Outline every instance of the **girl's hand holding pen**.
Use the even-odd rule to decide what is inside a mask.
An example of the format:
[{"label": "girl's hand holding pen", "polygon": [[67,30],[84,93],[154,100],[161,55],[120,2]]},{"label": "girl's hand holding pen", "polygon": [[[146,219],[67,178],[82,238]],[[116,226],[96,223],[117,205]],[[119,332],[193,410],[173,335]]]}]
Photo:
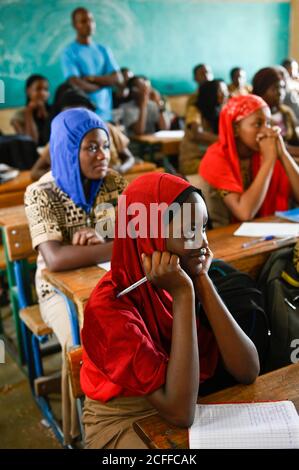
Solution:
[{"label": "girl's hand holding pen", "polygon": [[168,252],[160,252],[156,251],[151,255],[141,254],[144,271],[148,280],[153,283],[156,287],[164,289],[170,293],[173,298],[184,291],[188,292],[193,290],[193,284],[190,278],[185,271],[181,268],[179,257]]}]

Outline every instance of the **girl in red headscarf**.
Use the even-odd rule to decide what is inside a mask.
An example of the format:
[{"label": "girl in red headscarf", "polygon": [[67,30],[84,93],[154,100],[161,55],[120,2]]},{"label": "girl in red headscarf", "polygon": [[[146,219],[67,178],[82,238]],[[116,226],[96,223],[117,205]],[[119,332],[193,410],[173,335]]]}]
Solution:
[{"label": "girl in red headscarf", "polygon": [[287,210],[291,195],[299,203],[299,172],[298,167],[286,148],[278,128],[271,128],[270,123],[271,114],[266,102],[260,97],[253,95],[232,97],[222,110],[220,115],[219,132],[219,141],[208,148],[199,167],[199,173],[201,177],[201,187],[204,193],[213,227],[229,224],[233,220],[245,221],[250,220],[257,216],[265,216],[273,214],[277,210]]},{"label": "girl in red headscarf", "polygon": [[[205,232],[207,221],[207,210],[199,191],[181,178],[166,174],[151,173],[138,178],[131,183],[118,202],[118,216],[110,271],[101,280],[93,292],[85,309],[82,337],[84,352],[81,373],[81,386],[86,395],[83,417],[86,448],[146,448],[133,429],[132,422],[157,412],[171,423],[181,426],[189,426],[193,422],[199,386],[205,385],[222,365],[237,382],[248,383],[254,381],[259,372],[259,361],[255,346],[237,324],[219,297],[208,274],[212,258]],[[117,294],[144,276],[145,273],[148,281],[122,297],[116,298]],[[200,301],[206,315],[198,315],[196,311]],[[159,218],[153,215],[153,203],[155,208],[159,206]],[[172,218],[170,208],[175,201],[177,206]]]}]

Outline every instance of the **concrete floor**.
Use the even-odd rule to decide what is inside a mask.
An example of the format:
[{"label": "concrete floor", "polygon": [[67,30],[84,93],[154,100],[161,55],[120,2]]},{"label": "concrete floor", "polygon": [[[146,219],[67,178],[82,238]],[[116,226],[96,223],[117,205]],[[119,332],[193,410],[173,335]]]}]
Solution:
[{"label": "concrete floor", "polygon": [[[43,424],[43,417],[36,403],[32,397],[31,391],[26,376],[9,354],[6,352],[4,364],[0,364],[0,449],[61,449],[61,446],[55,437],[52,431]],[[9,316],[6,312],[7,321],[5,326],[9,329]],[[60,400],[56,398],[56,408],[59,408]],[[57,367],[57,357],[52,359]]]}]

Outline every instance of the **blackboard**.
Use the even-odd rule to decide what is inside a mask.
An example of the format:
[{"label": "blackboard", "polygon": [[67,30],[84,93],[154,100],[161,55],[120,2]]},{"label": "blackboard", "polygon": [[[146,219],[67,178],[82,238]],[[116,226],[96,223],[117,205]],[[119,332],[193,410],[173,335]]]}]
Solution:
[{"label": "blackboard", "polygon": [[71,11],[78,6],[85,6],[93,12],[97,24],[97,28],[94,40],[111,47],[120,66],[130,66],[134,72],[147,75],[163,93],[172,94],[188,92],[194,89],[192,78],[192,68],[196,63],[207,62],[212,66],[216,77],[229,78],[229,71],[233,66],[242,65],[250,78],[260,67],[278,63],[288,54],[290,2],[259,1],[167,0],[84,0],[79,2],[74,0],[0,0],[0,77],[5,83],[5,102],[0,107],[21,106],[24,102],[24,81],[31,73],[41,73],[49,78],[52,92],[58,84],[63,81],[60,64],[60,56],[64,47],[74,40],[74,31],[71,25],[70,16]]}]

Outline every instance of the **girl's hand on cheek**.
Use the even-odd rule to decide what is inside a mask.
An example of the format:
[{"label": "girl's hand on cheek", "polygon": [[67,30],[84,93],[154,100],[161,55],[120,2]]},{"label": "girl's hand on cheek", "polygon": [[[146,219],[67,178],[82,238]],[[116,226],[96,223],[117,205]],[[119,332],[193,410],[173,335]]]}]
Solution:
[{"label": "girl's hand on cheek", "polygon": [[143,253],[141,257],[142,258],[143,270],[149,281],[153,283],[156,287],[164,289],[170,293],[173,297],[185,293],[191,294],[193,291],[193,284],[190,278],[182,268],[178,256],[167,252],[160,252],[156,251],[151,255],[147,255]]},{"label": "girl's hand on cheek", "polygon": [[208,273],[213,258],[213,254],[207,244],[201,248],[201,254],[197,255],[192,255],[192,251],[188,256],[185,256],[182,260],[182,266],[193,279],[197,277]]}]

